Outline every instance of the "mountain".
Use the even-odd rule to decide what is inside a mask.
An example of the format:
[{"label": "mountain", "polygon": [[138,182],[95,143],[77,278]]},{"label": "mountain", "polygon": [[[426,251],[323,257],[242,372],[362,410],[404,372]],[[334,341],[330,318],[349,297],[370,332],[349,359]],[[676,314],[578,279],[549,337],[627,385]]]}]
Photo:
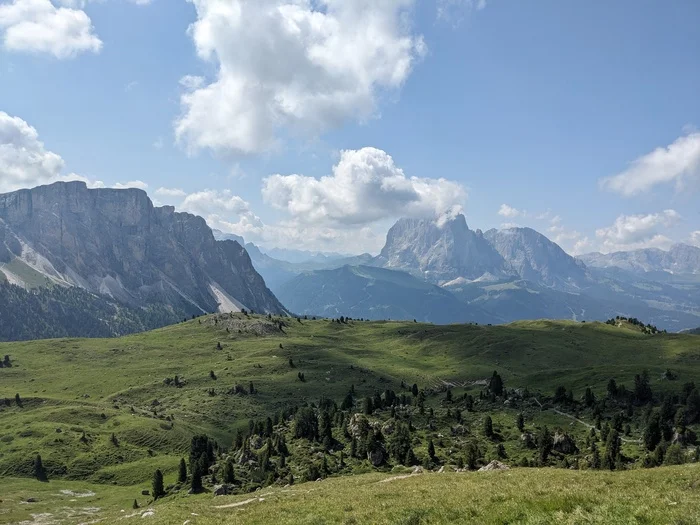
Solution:
[{"label": "mountain", "polygon": [[424,321],[444,324],[470,322],[485,323],[495,321],[495,317],[487,315],[479,309],[460,302],[449,292],[406,273],[369,266],[346,266],[336,269],[303,273],[281,287],[278,296],[295,314],[334,317],[345,316],[375,320],[391,319]]},{"label": "mountain", "polygon": [[203,218],[185,213],[177,213],[173,207],[156,208],[143,190],[89,189],[83,182],[68,182],[0,195],[0,271],[8,282],[28,288],[47,285],[74,286],[131,308],[139,308],[150,305],[168,305],[177,316],[244,309],[283,314],[286,310],[266,286],[263,279],[255,270],[245,249],[234,240],[217,241]]},{"label": "mountain", "polygon": [[699,328],[691,329],[682,331],[682,333],[693,335],[700,335],[700,326]]},{"label": "mountain", "polygon": [[386,243],[374,264],[386,268],[406,271],[434,283],[444,283],[458,278],[475,279],[490,279],[507,274],[509,270],[505,260],[491,245],[480,231],[473,231],[468,228],[465,217],[461,214],[452,219],[441,221],[426,219],[400,219],[388,232]]},{"label": "mountain", "polygon": [[603,268],[618,268],[639,274],[646,273],[661,272],[675,274],[700,275],[700,248],[684,244],[676,244],[667,251],[654,248],[606,254],[592,253],[579,256],[578,259],[590,267]]},{"label": "mountain", "polygon": [[493,247],[507,262],[510,267],[523,279],[548,287],[563,290],[577,290],[587,285],[588,278],[585,265],[569,255],[556,244],[540,233],[530,228],[511,228],[498,231],[493,229],[486,232],[484,236]]}]

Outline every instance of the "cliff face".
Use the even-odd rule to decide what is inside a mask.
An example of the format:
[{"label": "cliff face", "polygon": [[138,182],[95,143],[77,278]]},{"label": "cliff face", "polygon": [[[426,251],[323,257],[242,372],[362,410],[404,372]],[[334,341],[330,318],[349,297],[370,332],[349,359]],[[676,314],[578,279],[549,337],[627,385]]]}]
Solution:
[{"label": "cliff face", "polygon": [[389,230],[386,243],[378,259],[378,264],[386,268],[406,270],[430,281],[439,283],[459,278],[476,279],[485,276],[500,276],[508,272],[506,261],[487,241],[481,232],[470,230],[463,215],[457,217],[442,224],[426,219],[401,219]]},{"label": "cliff face", "polygon": [[133,306],[155,303],[165,303],[192,313],[245,308],[260,312],[283,313],[284,309],[255,270],[244,248],[234,241],[217,241],[202,217],[177,212],[171,207],[156,208],[143,190],[88,189],[81,181],[56,184],[0,195],[0,262],[5,264],[3,271],[11,282],[25,280],[28,272],[36,278],[37,273],[54,282],[81,287]]}]

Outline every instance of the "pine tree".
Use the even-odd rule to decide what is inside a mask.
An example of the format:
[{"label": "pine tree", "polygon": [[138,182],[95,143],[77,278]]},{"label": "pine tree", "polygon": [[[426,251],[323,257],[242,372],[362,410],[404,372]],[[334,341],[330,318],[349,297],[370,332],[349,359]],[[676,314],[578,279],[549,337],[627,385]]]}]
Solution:
[{"label": "pine tree", "polygon": [[152,487],[152,493],[155,500],[156,500],[165,496],[163,476],[162,472],[159,469],[154,472]]},{"label": "pine tree", "polygon": [[517,427],[520,432],[523,432],[525,428],[524,416],[523,413],[519,413],[517,417],[516,423]]},{"label": "pine tree", "polygon": [[178,482],[181,483],[185,483],[187,480],[187,467],[184,458],[180,460],[178,476]]},{"label": "pine tree", "polygon": [[538,443],[539,459],[541,464],[545,464],[552,450],[553,446],[553,438],[546,425],[541,431],[538,437]]},{"label": "pine tree", "polygon": [[223,477],[223,482],[229,484],[233,484],[235,481],[235,476],[233,462],[229,459],[225,465]]},{"label": "pine tree", "polygon": [[502,379],[498,373],[495,370],[489,383],[489,388],[490,392],[497,396],[503,395],[504,389],[504,384]]},{"label": "pine tree", "polygon": [[135,499],[132,506],[132,509],[138,509],[139,507],[138,501]]},{"label": "pine tree", "polygon": [[428,455],[431,460],[435,460],[435,453],[436,455],[434,444],[432,438],[429,440],[428,447]]},{"label": "pine tree", "polygon": [[614,470],[619,462],[620,458],[620,453],[621,441],[618,433],[615,429],[609,432],[607,437],[605,454],[602,465],[610,470]]},{"label": "pine tree", "polygon": [[200,464],[197,462],[192,470],[191,492],[196,494],[202,492],[203,488],[202,479],[202,472]]},{"label": "pine tree", "polygon": [[15,402],[18,407],[22,407],[22,403],[21,398],[19,393],[17,393],[15,397]]},{"label": "pine tree", "polygon": [[44,468],[42,459],[40,455],[37,455],[34,462],[34,474],[37,480],[43,482],[49,481],[48,479],[45,468]]},{"label": "pine tree", "polygon": [[492,419],[490,415],[487,415],[484,421],[484,435],[489,438],[493,437],[494,433],[493,428],[493,424]]}]

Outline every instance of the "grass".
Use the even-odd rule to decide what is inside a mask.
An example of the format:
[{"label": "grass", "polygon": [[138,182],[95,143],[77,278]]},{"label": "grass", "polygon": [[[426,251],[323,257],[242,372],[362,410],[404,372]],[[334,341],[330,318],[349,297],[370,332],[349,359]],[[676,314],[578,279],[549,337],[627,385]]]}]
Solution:
[{"label": "grass", "polygon": [[[635,374],[648,368],[654,391],[678,391],[682,382],[700,382],[700,337],[674,334],[645,335],[636,330],[597,323],[530,321],[495,327],[470,325],[438,326],[401,322],[371,322],[291,321],[280,332],[276,321],[237,314],[204,317],[151,332],[115,339],[69,339],[0,344],[0,357],[9,353],[14,367],[0,369],[0,399],[21,396],[23,406],[0,407],[0,477],[5,503],[0,504],[0,522],[26,521],[29,512],[44,512],[43,501],[30,507],[17,503],[24,495],[36,490],[55,509],[65,496],[52,496],[55,487],[90,487],[99,500],[80,499],[79,505],[109,509],[127,506],[149,485],[154,469],[160,468],[172,484],[179,458],[186,454],[192,434],[205,433],[228,446],[237,430],[284,407],[329,397],[339,402],[353,384],[358,398],[389,388],[399,391],[401,381],[423,388],[451,383],[462,385],[454,394],[479,391],[471,383],[485,379],[498,369],[509,388],[519,387],[551,395],[559,384],[572,389],[578,398],[589,385],[601,396],[610,377],[630,387]],[[465,522],[592,523],[671,523],[675,521],[637,517],[648,511],[650,516],[679,515],[672,503],[698,505],[696,490],[683,491],[673,478],[700,477],[697,466],[607,474],[544,470],[516,470],[499,477],[467,475],[427,476],[377,485],[381,474],[330,480],[310,486],[307,496],[287,497],[290,491],[273,490],[275,505],[248,505],[222,514],[254,524],[273,518],[283,523],[314,522],[301,503],[329,507],[319,514],[328,523],[353,519],[358,523],[448,523],[453,508]],[[185,522],[190,505],[203,507],[196,523],[221,523],[221,511],[212,511],[210,497],[174,497],[157,507],[152,523],[167,523],[168,512]],[[518,457],[515,410],[502,407],[494,415],[494,424],[510,440],[504,443],[513,464]],[[533,411],[528,414],[528,425],[568,428],[581,440],[588,430],[557,413]],[[40,452],[53,482],[42,485],[23,478],[31,476],[33,457]],[[475,501],[472,495],[490,493],[503,477],[509,484],[499,488],[502,500]],[[580,505],[564,483],[599,487],[583,494]],[[227,393],[235,385],[254,383],[257,394],[243,396]],[[391,513],[374,500],[373,491],[385,492]],[[185,383],[182,389],[166,385],[163,379],[177,376]],[[668,367],[678,374],[677,382],[662,379]],[[660,494],[672,489],[679,493],[665,503]],[[418,497],[403,501],[408,490],[418,490]],[[470,423],[477,429],[484,414],[477,414]],[[325,491],[337,486],[337,501]],[[72,523],[72,517],[62,516],[60,523]],[[615,490],[599,490],[610,485],[620,484]],[[306,382],[299,381],[297,373],[304,372]],[[570,500],[555,497],[558,490]],[[354,511],[340,512],[349,505]]]},{"label": "grass", "polygon": [[[137,511],[130,509],[134,497],[123,487],[96,487],[82,483],[60,481],[45,483],[15,479],[3,480],[3,499],[11,505],[0,510],[0,521],[7,523],[28,520],[33,523],[31,515],[49,514],[65,523],[78,523],[92,519],[103,519],[105,523],[128,522],[148,523],[153,525],[189,523],[193,525],[260,524],[425,524],[470,523],[483,525],[511,523],[526,524],[692,524],[700,522],[700,465],[629,471],[617,473],[550,469],[515,469],[504,472],[478,473],[430,473],[400,478],[395,474],[368,474],[265,490],[249,495],[213,498],[210,494],[194,496],[177,496],[148,507],[140,497],[142,508]],[[94,496],[80,498],[64,494],[62,489],[78,493],[95,492]],[[39,502],[19,505],[29,497],[35,497]],[[140,516],[148,512],[147,520]]]}]

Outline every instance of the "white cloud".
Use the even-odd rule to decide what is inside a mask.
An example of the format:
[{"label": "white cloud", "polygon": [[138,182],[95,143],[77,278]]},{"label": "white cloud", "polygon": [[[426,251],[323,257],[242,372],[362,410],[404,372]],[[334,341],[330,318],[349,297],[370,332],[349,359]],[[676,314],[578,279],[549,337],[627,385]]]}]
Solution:
[{"label": "white cloud", "polygon": [[172,188],[160,187],[154,192],[159,196],[173,198],[183,198],[187,196],[186,192],[181,189],[176,188]]},{"label": "white cloud", "polygon": [[504,217],[511,218],[517,217],[522,213],[517,209],[512,207],[507,204],[502,204],[499,209],[498,214]]},{"label": "white cloud", "polygon": [[117,183],[111,186],[112,188],[117,189],[124,189],[135,188],[140,189],[144,191],[148,189],[148,184],[144,182],[139,180],[131,181],[124,183]]},{"label": "white cloud", "polygon": [[34,186],[51,182],[59,178],[64,165],[63,159],[56,153],[46,150],[44,144],[40,141],[37,130],[21,119],[0,111],[0,191],[10,191],[29,186]]},{"label": "white cloud", "polygon": [[618,217],[612,226],[596,230],[596,236],[600,242],[600,251],[604,253],[653,247],[668,249],[674,242],[660,231],[669,228],[680,222],[680,215],[674,210],[666,210],[660,213],[641,215],[622,215]]},{"label": "white cloud", "polygon": [[371,224],[379,220],[404,216],[425,216],[436,217],[447,212],[459,210],[466,199],[466,192],[460,184],[444,179],[408,178],[385,151],[373,148],[364,148],[360,150],[341,151],[341,157],[332,174],[319,179],[301,175],[274,175],[264,179],[262,192],[265,201],[278,209],[285,210],[295,220],[305,224],[346,226]]},{"label": "white cloud", "polygon": [[625,196],[631,196],[648,191],[660,184],[675,182],[677,189],[681,189],[688,180],[700,178],[700,133],[693,132],[679,138],[667,147],[661,147],[635,160],[628,169],[614,176],[602,180],[601,184],[604,188],[621,194]]},{"label": "white cloud", "polygon": [[186,90],[181,97],[182,114],[175,124],[176,139],[191,153],[204,149],[237,154],[252,154],[276,148],[282,135],[298,135],[314,137],[349,120],[363,121],[375,115],[380,95],[385,91],[399,89],[409,76],[415,63],[425,52],[424,39],[411,31],[408,14],[415,0],[221,0],[190,0],[196,9],[197,21],[188,28],[200,58],[214,63],[218,69],[215,79],[207,80],[200,77],[185,77],[180,81]]},{"label": "white cloud", "polygon": [[700,247],[700,230],[691,233],[689,241],[690,244]]},{"label": "white cloud", "polygon": [[61,181],[81,181],[91,188],[102,188],[109,187],[118,189],[131,188],[147,189],[148,185],[144,182],[138,180],[106,186],[102,181],[90,179],[75,173],[62,174],[65,163],[59,154],[48,150],[40,139],[36,129],[20,118],[11,116],[4,112],[0,111],[0,192],[9,192],[24,188],[29,188]]},{"label": "white cloud", "polygon": [[437,19],[449,23],[457,27],[463,20],[465,15],[475,10],[483,10],[486,6],[486,0],[437,0]]},{"label": "white cloud", "polygon": [[83,52],[98,53],[102,47],[102,42],[96,35],[90,19],[84,11],[70,7],[57,7],[48,0],[13,0],[0,6],[0,30],[4,46],[7,50],[14,51],[49,54],[59,59],[71,58]]}]

